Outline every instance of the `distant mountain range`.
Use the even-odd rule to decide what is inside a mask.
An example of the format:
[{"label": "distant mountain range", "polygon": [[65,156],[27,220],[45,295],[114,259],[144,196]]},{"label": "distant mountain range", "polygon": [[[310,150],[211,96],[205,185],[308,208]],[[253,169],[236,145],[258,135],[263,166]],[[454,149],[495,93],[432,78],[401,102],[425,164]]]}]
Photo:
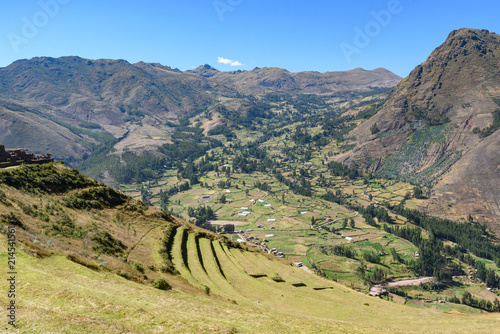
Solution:
[{"label": "distant mountain range", "polygon": [[[223,105],[227,112],[244,115],[253,104],[253,95],[264,93],[320,94],[331,95],[342,93],[370,92],[385,88],[391,88],[402,78],[384,69],[369,71],[359,69],[343,72],[307,72],[291,73],[286,70],[277,68],[263,68],[250,71],[220,72],[207,65],[201,66],[197,70],[183,72],[163,65],[142,62],[131,64],[123,60],[91,60],[78,57],[64,57],[58,58],[39,57],[27,60],[20,60],[0,70],[0,142],[9,147],[22,147],[38,152],[52,152],[59,158],[79,157],[92,151],[94,145],[102,143],[103,136],[119,138],[123,147],[129,145],[133,147],[158,146],[165,142],[164,137],[170,130],[169,123],[178,123],[179,119],[216,109],[221,101],[234,101]],[[89,128],[94,131],[89,135]]]},{"label": "distant mountain range", "polygon": [[194,70],[186,71],[196,75],[232,85],[240,92],[248,94],[252,94],[270,92],[293,93],[312,94],[330,94],[338,92],[353,91],[368,91],[373,88],[390,88],[395,86],[402,78],[385,69],[381,68],[370,71],[359,68],[349,71],[327,72],[323,73],[310,71],[293,73],[281,68],[256,68],[250,71],[243,71],[221,72],[208,65],[203,65]]}]

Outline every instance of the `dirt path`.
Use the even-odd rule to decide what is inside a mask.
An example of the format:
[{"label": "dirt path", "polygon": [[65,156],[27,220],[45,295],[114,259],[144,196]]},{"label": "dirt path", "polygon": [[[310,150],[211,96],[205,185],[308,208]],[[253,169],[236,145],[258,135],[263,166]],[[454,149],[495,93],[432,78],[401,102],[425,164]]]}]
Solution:
[{"label": "dirt path", "polygon": [[359,213],[357,212],[356,211],[355,215],[349,217],[337,218],[331,221],[326,222],[314,227],[314,229],[317,229],[324,226],[328,224],[330,224],[334,223],[339,220],[347,219],[356,217]]},{"label": "dirt path", "polygon": [[433,277],[422,277],[422,278],[406,280],[401,281],[384,283],[375,285],[370,289],[370,295],[376,295],[382,291],[383,287],[400,286],[418,285],[425,282],[429,281],[433,279]]},{"label": "dirt path", "polygon": [[240,221],[222,220],[210,220],[212,221],[208,221],[212,224],[219,225],[232,224],[235,226],[246,224],[248,224],[249,223],[244,221]]}]

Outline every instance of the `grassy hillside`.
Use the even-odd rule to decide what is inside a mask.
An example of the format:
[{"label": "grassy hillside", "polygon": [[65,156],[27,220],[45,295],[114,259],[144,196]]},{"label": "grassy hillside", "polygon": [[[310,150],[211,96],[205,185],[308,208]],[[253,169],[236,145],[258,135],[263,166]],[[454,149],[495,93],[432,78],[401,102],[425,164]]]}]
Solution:
[{"label": "grassy hillside", "polygon": [[[7,264],[7,226],[14,224],[16,228],[16,289],[17,323],[16,328],[2,322],[2,331],[24,333],[161,333],[168,332],[191,333],[198,332],[247,333],[258,331],[267,333],[354,332],[492,332],[500,319],[499,314],[458,314],[445,309],[438,312],[405,306],[370,297],[291,265],[288,261],[247,250],[228,240],[149,207],[59,164],[48,164],[41,166],[25,166],[0,172],[0,212],[2,223],[0,250],[1,261]],[[152,283],[161,278],[169,282],[173,289],[164,291],[154,288]],[[5,293],[0,298],[2,305],[7,305],[9,301]],[[2,280],[2,291],[8,291],[7,280]]]}]

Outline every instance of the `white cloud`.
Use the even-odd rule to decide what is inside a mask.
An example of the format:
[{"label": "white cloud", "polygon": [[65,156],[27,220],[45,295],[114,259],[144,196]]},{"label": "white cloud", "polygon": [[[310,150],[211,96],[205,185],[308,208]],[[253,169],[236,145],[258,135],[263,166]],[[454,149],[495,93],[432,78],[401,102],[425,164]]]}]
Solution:
[{"label": "white cloud", "polygon": [[227,65],[236,66],[240,66],[245,65],[240,62],[236,60],[231,60],[226,58],[220,57],[218,57],[218,63],[221,63]]},{"label": "white cloud", "polygon": [[232,60],[221,57],[218,57],[218,63],[228,64],[232,63]]}]

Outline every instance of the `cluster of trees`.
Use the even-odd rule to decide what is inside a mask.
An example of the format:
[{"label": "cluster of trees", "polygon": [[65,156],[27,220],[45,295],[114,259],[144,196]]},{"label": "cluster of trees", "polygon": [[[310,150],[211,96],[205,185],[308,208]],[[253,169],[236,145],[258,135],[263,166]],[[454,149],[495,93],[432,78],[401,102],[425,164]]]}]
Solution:
[{"label": "cluster of trees", "polygon": [[[477,269],[476,276],[490,287],[500,287],[500,280],[493,270],[487,269],[482,262],[471,257],[467,252],[473,250],[464,248],[459,242],[457,246],[444,246],[443,240],[448,240],[430,230],[429,229],[430,238],[424,238],[422,234],[422,229],[418,227],[396,226],[392,226],[384,225],[384,230],[388,232],[396,235],[413,243],[419,250],[419,255],[418,259],[409,265],[417,274],[434,276],[439,280],[449,280],[453,275],[462,271],[459,264],[453,259],[470,264]],[[486,244],[491,243],[487,239],[483,239]],[[464,224],[456,224],[460,226]]]},{"label": "cluster of trees", "polygon": [[159,151],[167,157],[166,161],[168,166],[172,166],[175,162],[180,161],[192,161],[202,156],[210,149],[215,147],[219,147],[223,144],[219,141],[214,139],[210,139],[208,143],[199,143],[193,140],[186,139],[188,140],[176,141],[174,139],[174,143],[170,144],[165,144],[159,147]]},{"label": "cluster of trees", "polygon": [[387,276],[387,272],[381,268],[377,267],[374,268],[372,274],[370,275],[367,270],[366,266],[364,263],[360,263],[362,264],[356,269],[356,273],[364,280],[368,282],[375,283],[379,283],[385,281]]},{"label": "cluster of trees", "polygon": [[369,105],[358,113],[355,118],[358,119],[368,119],[370,118],[378,112],[382,107],[385,101],[380,101],[382,102],[377,102]]},{"label": "cluster of trees", "polygon": [[415,117],[416,120],[424,120],[427,125],[431,126],[435,126],[444,124],[450,121],[449,117],[446,116],[446,112],[443,112],[437,108],[432,109],[427,111],[425,111],[419,108],[413,108],[410,112],[411,115]]},{"label": "cluster of trees", "polygon": [[477,127],[473,129],[473,133],[478,134],[481,138],[486,137],[492,134],[497,130],[500,128],[500,109],[496,109],[496,110],[492,112],[493,116],[493,123],[489,126],[481,130],[481,129],[477,128]]},{"label": "cluster of trees", "polygon": [[228,141],[230,141],[236,137],[235,133],[225,124],[220,124],[209,130],[207,134],[210,136],[215,135],[224,135]]},{"label": "cluster of trees", "polygon": [[351,258],[355,258],[356,256],[356,251],[355,251],[350,247],[343,245],[336,245],[332,246],[326,245],[323,245],[319,246],[319,251],[324,254],[327,255],[332,255],[332,254],[345,257]]},{"label": "cluster of trees", "polygon": [[231,187],[231,182],[230,180],[226,180],[226,181],[223,180],[218,182],[218,187],[222,189],[229,188]]},{"label": "cluster of trees", "polygon": [[377,218],[380,223],[384,222],[389,223],[393,223],[393,220],[390,216],[387,209],[384,207],[379,205],[371,204],[366,208],[361,206],[350,203],[346,201],[346,196],[342,194],[340,190],[337,190],[335,194],[330,191],[323,195],[321,197],[325,200],[336,203],[342,205],[354,211],[360,212],[368,225],[374,226],[378,226],[374,218]]},{"label": "cluster of trees", "polygon": [[172,166],[177,162],[192,161],[204,155],[209,150],[223,145],[221,141],[213,138],[208,138],[203,136],[201,128],[196,128],[184,126],[182,127],[177,127],[175,132],[173,133],[172,138],[173,143],[160,146],[158,150],[166,156],[166,163],[168,166]]},{"label": "cluster of trees", "polygon": [[[446,280],[451,279],[452,275],[461,271],[460,266],[454,259],[470,264],[477,269],[476,276],[490,287],[500,287],[500,279],[493,270],[487,269],[482,262],[471,257],[467,252],[469,251],[479,257],[492,260],[500,267],[500,245],[492,242],[483,225],[473,222],[463,224],[440,218],[430,217],[416,210],[404,208],[403,204],[394,207],[393,212],[405,217],[411,222],[420,227],[398,226],[391,226],[384,223],[384,230],[409,241],[419,248],[419,256],[417,260],[408,260],[405,264],[420,275],[431,275],[440,280]],[[362,214],[368,224],[376,225],[374,218],[376,218],[381,222],[392,224],[392,220],[387,209],[381,206],[376,207],[372,204],[365,208],[348,203],[338,189],[335,195],[330,191],[323,195],[323,199],[343,205]],[[458,247],[444,246],[443,240],[448,240],[458,244]],[[429,232],[430,237],[425,239],[422,235],[422,228]],[[398,256],[393,254],[393,258],[399,262],[405,262]]]},{"label": "cluster of trees", "polygon": [[359,171],[357,169],[351,168],[341,163],[334,161],[332,161],[327,164],[328,169],[332,175],[337,176],[347,177],[353,180],[359,177],[360,175]]},{"label": "cluster of trees", "polygon": [[[328,142],[334,140],[340,143],[345,140],[344,135],[354,128],[353,117],[351,116],[341,116],[341,113],[337,112],[330,112],[325,115],[324,118],[318,121],[318,125],[322,125],[321,126],[323,130],[322,137],[325,137],[329,139]],[[318,141],[322,141],[319,138]]]},{"label": "cluster of trees", "polygon": [[254,159],[250,159],[245,156],[241,155],[234,157],[233,164],[233,170],[236,171],[240,171],[241,173],[250,174],[256,171],[260,170],[260,165],[259,161]]},{"label": "cluster of trees", "polygon": [[327,193],[321,196],[324,200],[328,201],[342,205],[345,201],[345,199],[343,195],[340,190],[336,190],[335,195],[333,192],[329,191],[325,192]]},{"label": "cluster of trees", "polygon": [[288,187],[295,193],[300,195],[309,197],[312,196],[312,190],[310,181],[308,181],[303,175],[299,178],[298,182],[294,182],[291,180],[282,175],[280,172],[276,171],[274,175],[279,182],[284,184]]},{"label": "cluster of trees", "polygon": [[153,154],[148,152],[144,152],[138,155],[131,152],[124,152],[121,156],[122,161],[126,164],[122,165],[112,166],[109,171],[118,183],[127,184],[134,182],[138,182],[138,183],[158,178],[163,170],[166,163],[166,159],[161,157],[156,156]]},{"label": "cluster of trees", "polygon": [[373,263],[378,264],[381,262],[381,259],[379,255],[372,251],[368,252],[363,252],[363,258],[365,261]]},{"label": "cluster of trees", "polygon": [[263,191],[271,191],[271,186],[266,182],[262,182],[258,181],[254,183],[254,186],[259,189]]},{"label": "cluster of trees", "polygon": [[500,245],[491,241],[491,236],[487,233],[485,225],[473,221],[468,223],[460,223],[445,219],[435,217],[431,217],[415,209],[408,209],[401,205],[394,207],[394,213],[401,215],[406,218],[414,224],[421,227],[426,230],[431,234],[431,238],[442,240],[448,240],[458,244],[461,250],[465,251],[467,250],[479,257],[492,260],[500,267]]},{"label": "cluster of trees", "polygon": [[198,208],[188,207],[188,216],[194,218],[195,218],[195,225],[200,226],[202,226],[210,220],[212,220],[216,219],[216,215],[212,208],[210,206],[206,206],[202,205],[204,206],[199,206]]},{"label": "cluster of trees", "polygon": [[382,206],[375,206],[375,204],[370,204],[369,206],[364,209],[362,208],[355,210],[362,213],[364,218],[373,220],[373,218],[377,218],[379,222],[393,223],[394,222],[392,218],[390,216],[386,208]]},{"label": "cluster of trees", "polygon": [[384,230],[387,232],[407,240],[414,244],[419,250],[419,257],[414,261],[409,261],[404,263],[409,267],[418,275],[431,275],[440,280],[446,280],[451,279],[453,273],[450,266],[452,259],[445,256],[441,253],[443,246],[443,242],[435,239],[427,239],[422,236],[422,229],[417,227],[399,226],[389,226],[384,223]]},{"label": "cluster of trees", "polygon": [[474,259],[470,254],[459,253],[458,257],[461,261],[468,264],[472,266],[476,269],[475,276],[482,281],[489,287],[500,287],[499,276],[497,276],[493,270],[486,268],[486,266],[483,262],[478,259]]},{"label": "cluster of trees", "polygon": [[458,303],[456,302],[461,302],[462,304],[477,308],[482,309],[489,312],[500,312],[500,301],[496,298],[494,302],[492,302],[477,298],[474,298],[470,292],[466,291],[465,291],[463,295],[461,300],[455,299],[457,300],[449,300]]}]

